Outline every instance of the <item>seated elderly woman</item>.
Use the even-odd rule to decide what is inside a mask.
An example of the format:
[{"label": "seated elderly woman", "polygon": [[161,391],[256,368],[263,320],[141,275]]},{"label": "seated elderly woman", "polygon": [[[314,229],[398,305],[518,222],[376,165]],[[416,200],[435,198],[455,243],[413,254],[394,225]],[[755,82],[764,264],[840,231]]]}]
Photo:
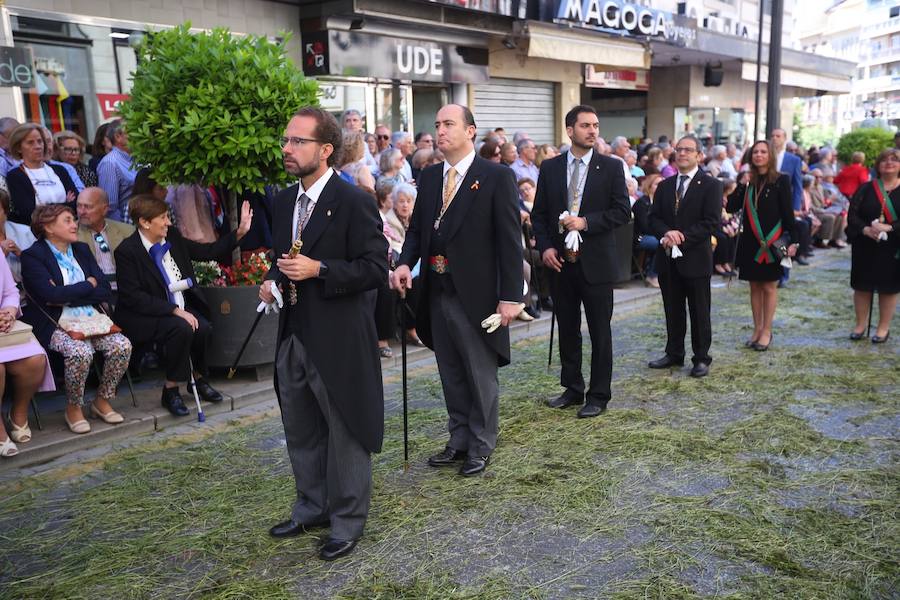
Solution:
[{"label": "seated elderly woman", "polygon": [[0,397],[4,393],[6,381],[12,381],[12,400],[13,404],[9,417],[9,434],[4,426],[0,423],[0,457],[11,457],[18,453],[17,443],[27,443],[32,439],[32,433],[28,425],[28,403],[37,391],[49,391],[56,390],[46,353],[35,338],[27,332],[22,332],[22,324],[17,321],[20,312],[20,295],[9,267],[5,261],[0,260]]},{"label": "seated elderly woman", "polygon": [[206,346],[211,332],[208,307],[201,290],[194,285],[195,277],[191,261],[228,260],[231,252],[250,228],[252,212],[247,201],[243,202],[238,230],[210,243],[203,244],[186,239],[170,223],[166,201],[150,195],[131,197],[128,210],[137,230],[120,244],[114,253],[117,270],[119,296],[114,318],[134,344],[144,345],[156,343],[163,349],[166,378],[160,403],[177,417],[189,414],[179,390],[179,382],[188,382],[188,393],[193,391],[190,383],[193,367],[197,393],[208,402],[220,402],[224,398],[204,379]]},{"label": "seated elderly woman", "polygon": [[91,407],[92,414],[111,424],[121,423],[124,419],[110,404],[130,359],[132,345],[127,338],[109,327],[113,324],[103,313],[101,306],[112,298],[112,291],[88,246],[77,240],[77,223],[72,209],[63,203],[38,206],[31,217],[31,228],[38,241],[21,254],[23,284],[30,297],[25,309],[25,321],[33,326],[35,335],[44,347],[62,355],[67,399],[65,421],[73,433],[87,433],[91,429],[83,414],[85,384],[96,352],[102,352],[104,359],[97,395]]}]

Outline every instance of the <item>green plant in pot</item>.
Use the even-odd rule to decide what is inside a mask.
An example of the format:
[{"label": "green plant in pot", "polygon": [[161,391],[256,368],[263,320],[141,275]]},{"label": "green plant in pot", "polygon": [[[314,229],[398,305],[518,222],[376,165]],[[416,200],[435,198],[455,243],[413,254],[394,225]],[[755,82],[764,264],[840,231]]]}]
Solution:
[{"label": "green plant in pot", "polygon": [[[282,165],[279,140],[289,119],[299,107],[317,104],[318,85],[299,70],[286,55],[287,36],[277,43],[260,36],[236,36],[224,29],[192,33],[189,22],[175,28],[150,33],[137,45],[138,66],[133,74],[131,97],[119,108],[129,135],[129,146],[136,163],[150,166],[155,180],[161,184],[196,184],[205,188],[213,184],[225,190],[225,211],[233,228],[238,225],[238,198],[247,193],[263,193],[266,185],[287,183],[289,178]],[[250,283],[254,277],[230,280],[219,268],[221,282],[198,275],[212,313],[213,330],[208,365],[229,367],[255,316],[257,286]],[[265,316],[244,354],[241,366],[272,362],[277,317]],[[255,268],[248,262],[241,262],[236,249],[231,272],[239,274]]]}]

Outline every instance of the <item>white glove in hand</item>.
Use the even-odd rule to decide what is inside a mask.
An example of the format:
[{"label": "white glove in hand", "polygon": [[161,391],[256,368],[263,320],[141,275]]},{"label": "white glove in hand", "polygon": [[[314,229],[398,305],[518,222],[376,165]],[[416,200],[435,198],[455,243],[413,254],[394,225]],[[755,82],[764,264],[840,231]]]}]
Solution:
[{"label": "white glove in hand", "polygon": [[279,309],[283,307],[283,297],[280,291],[276,285],[272,285],[270,288],[270,292],[274,298],[274,302],[272,303],[260,302],[255,312],[261,312],[265,311],[266,314],[279,313]]},{"label": "white glove in hand", "polygon": [[[501,324],[501,316],[499,313],[495,313],[484,319],[481,323],[482,328],[486,329],[489,334],[497,330]],[[525,303],[519,303],[518,305],[519,312],[525,308]]]},{"label": "white glove in hand", "polygon": [[887,241],[888,237],[887,232],[881,231],[883,232],[880,232],[878,237],[878,241]]},{"label": "white glove in hand", "polygon": [[680,247],[676,245],[671,248],[671,258],[675,259],[679,258],[683,256],[683,254],[680,249]]},{"label": "white glove in hand", "polygon": [[781,266],[785,268],[790,269],[792,268],[792,261],[790,257],[789,256],[785,256],[780,262],[780,266]]},{"label": "white glove in hand", "polygon": [[568,232],[565,238],[565,242],[566,248],[574,252],[579,252],[580,244],[583,240],[579,232],[574,230]]}]

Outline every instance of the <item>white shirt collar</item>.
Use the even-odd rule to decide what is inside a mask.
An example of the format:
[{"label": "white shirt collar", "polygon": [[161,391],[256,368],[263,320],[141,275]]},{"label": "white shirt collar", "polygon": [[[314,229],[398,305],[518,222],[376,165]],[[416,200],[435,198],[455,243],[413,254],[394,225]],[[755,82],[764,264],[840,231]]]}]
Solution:
[{"label": "white shirt collar", "polygon": [[699,165],[693,168],[690,172],[684,174],[679,171],[676,175],[680,178],[682,175],[686,175],[688,178],[686,184],[690,183],[699,171]]},{"label": "white shirt collar", "polygon": [[[142,231],[138,230],[139,235],[143,245],[145,249],[149,252],[150,248],[154,245],[147,239]],[[167,241],[164,237],[160,242],[160,244],[163,244]]]},{"label": "white shirt collar", "polygon": [[475,157],[474,147],[466,156],[461,159],[454,165],[449,164],[449,162],[445,160],[443,164],[443,176],[446,177],[448,172],[451,167],[455,168],[458,180],[463,179],[468,170],[471,166]]},{"label": "white shirt collar", "polygon": [[305,193],[311,202],[316,203],[320,195],[334,173],[334,169],[328,168],[326,172],[311,186],[309,190],[304,190],[303,182],[298,180],[298,188],[297,199],[299,199],[301,195]]},{"label": "white shirt collar", "polygon": [[584,165],[589,165],[591,159],[593,154],[593,148],[591,148],[579,159],[573,154],[569,150],[568,155],[567,163],[570,167],[571,164],[577,160],[581,160]]}]

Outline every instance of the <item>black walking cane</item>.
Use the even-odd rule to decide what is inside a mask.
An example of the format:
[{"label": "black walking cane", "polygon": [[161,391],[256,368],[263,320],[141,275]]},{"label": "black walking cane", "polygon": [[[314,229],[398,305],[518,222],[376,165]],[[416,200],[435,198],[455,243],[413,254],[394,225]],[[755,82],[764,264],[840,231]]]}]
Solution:
[{"label": "black walking cane", "polygon": [[[235,375],[237,367],[245,351],[248,344],[261,320],[265,313],[265,309],[258,312],[249,332],[242,344],[241,347],[228,372],[227,378],[230,379]],[[298,238],[293,243],[288,252],[289,258],[297,257],[302,247],[302,241]],[[283,275],[272,285],[278,285],[286,279]]]},{"label": "black walking cane", "polygon": [[406,299],[406,289],[401,287],[398,291],[400,298],[399,313],[401,345],[402,379],[403,427],[404,459],[404,472],[408,472],[409,466],[408,421],[408,392],[407,369],[407,313],[411,314],[411,310]]},{"label": "black walking cane", "polygon": [[555,311],[556,305],[554,301],[551,311],[551,325],[549,345],[548,357],[547,368],[549,372],[552,363],[553,347],[554,334],[555,316]]}]

